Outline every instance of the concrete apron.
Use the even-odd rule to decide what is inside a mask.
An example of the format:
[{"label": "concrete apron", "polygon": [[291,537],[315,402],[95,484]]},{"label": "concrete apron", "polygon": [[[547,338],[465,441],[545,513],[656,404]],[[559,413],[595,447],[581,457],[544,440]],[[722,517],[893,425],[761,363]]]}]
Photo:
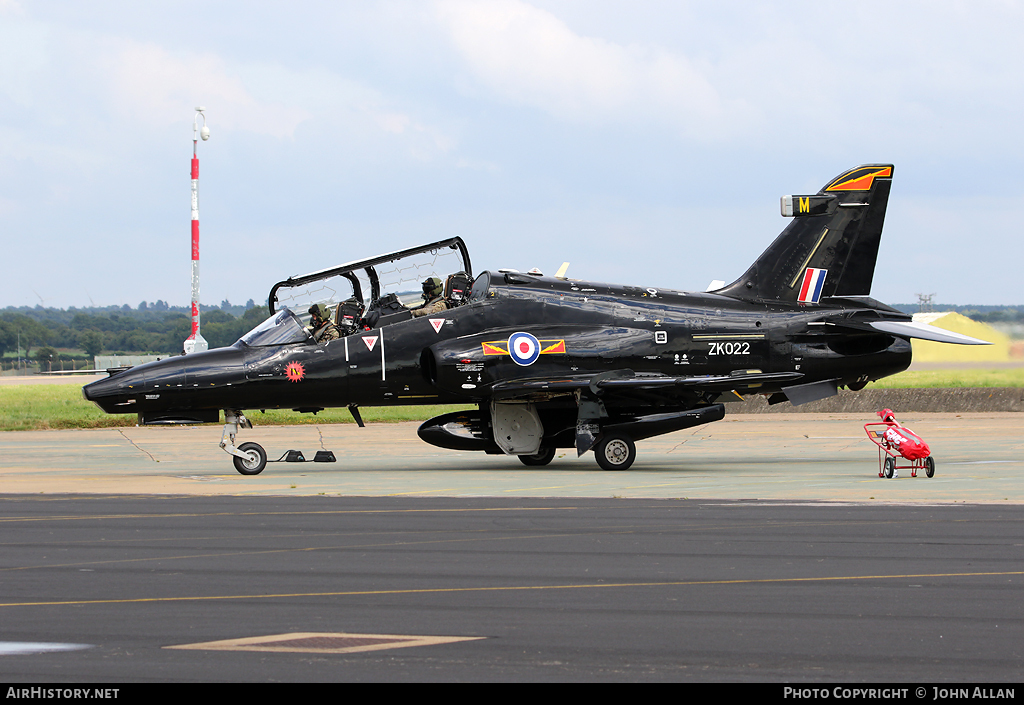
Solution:
[{"label": "concrete apron", "polygon": [[727,416],[724,421],[639,442],[637,462],[626,472],[602,472],[589,453],[577,459],[573,450],[562,450],[547,468],[526,468],[516,458],[443,450],[422,443],[416,435],[417,423],[374,424],[362,429],[350,424],[254,428],[241,433],[237,442],[259,441],[274,460],[290,449],[300,450],[310,459],[320,448],[333,450],[338,463],[270,463],[260,476],[245,477],[234,471],[230,457],[218,448],[221,426],[164,427],[0,433],[0,475],[4,494],[59,494],[280,495],[560,497],[618,497],[816,500],[847,502],[980,503],[1024,503],[1024,415],[1013,413],[899,413],[897,418],[929,443],[937,467],[935,478],[911,477],[908,469],[892,480],[878,478],[878,449],[866,437],[862,425],[877,418],[872,414],[784,414]]}]

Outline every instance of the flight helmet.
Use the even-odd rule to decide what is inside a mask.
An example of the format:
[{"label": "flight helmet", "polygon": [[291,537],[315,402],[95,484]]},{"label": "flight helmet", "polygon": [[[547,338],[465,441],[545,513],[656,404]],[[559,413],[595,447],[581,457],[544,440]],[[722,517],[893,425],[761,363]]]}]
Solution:
[{"label": "flight helmet", "polygon": [[434,299],[442,294],[443,288],[441,280],[437,277],[431,277],[423,281],[422,285],[424,298],[428,300]]}]

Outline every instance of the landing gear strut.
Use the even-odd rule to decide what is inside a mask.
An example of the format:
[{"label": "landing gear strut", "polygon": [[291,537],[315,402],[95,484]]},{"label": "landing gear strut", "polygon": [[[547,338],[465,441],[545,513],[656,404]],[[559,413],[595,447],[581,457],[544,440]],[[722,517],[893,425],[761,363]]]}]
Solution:
[{"label": "landing gear strut", "polygon": [[225,422],[220,447],[233,456],[233,462],[236,469],[242,475],[256,475],[263,471],[267,462],[267,453],[258,443],[247,442],[236,448],[234,443],[239,427],[252,429],[252,423],[239,411],[225,410]]}]

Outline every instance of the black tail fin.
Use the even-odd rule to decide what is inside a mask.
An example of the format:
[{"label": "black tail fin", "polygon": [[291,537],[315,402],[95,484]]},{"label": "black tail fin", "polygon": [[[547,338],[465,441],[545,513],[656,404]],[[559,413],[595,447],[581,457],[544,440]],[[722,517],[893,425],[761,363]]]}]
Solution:
[{"label": "black tail fin", "polygon": [[782,214],[795,218],[741,278],[716,293],[746,300],[779,300],[797,303],[815,304],[823,296],[867,296],[870,291],[891,183],[894,166],[875,164],[854,168],[833,179],[815,195],[782,197]]}]

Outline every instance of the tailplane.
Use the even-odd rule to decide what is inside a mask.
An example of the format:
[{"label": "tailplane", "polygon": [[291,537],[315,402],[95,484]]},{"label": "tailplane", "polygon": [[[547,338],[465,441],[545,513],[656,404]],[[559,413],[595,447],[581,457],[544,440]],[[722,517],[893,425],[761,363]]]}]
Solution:
[{"label": "tailplane", "polygon": [[778,300],[808,305],[817,304],[822,297],[843,296],[867,296],[870,292],[893,173],[893,165],[876,164],[856,167],[833,179],[815,195],[783,196],[781,204],[782,214],[794,219],[741,278],[714,293],[746,300]]}]

